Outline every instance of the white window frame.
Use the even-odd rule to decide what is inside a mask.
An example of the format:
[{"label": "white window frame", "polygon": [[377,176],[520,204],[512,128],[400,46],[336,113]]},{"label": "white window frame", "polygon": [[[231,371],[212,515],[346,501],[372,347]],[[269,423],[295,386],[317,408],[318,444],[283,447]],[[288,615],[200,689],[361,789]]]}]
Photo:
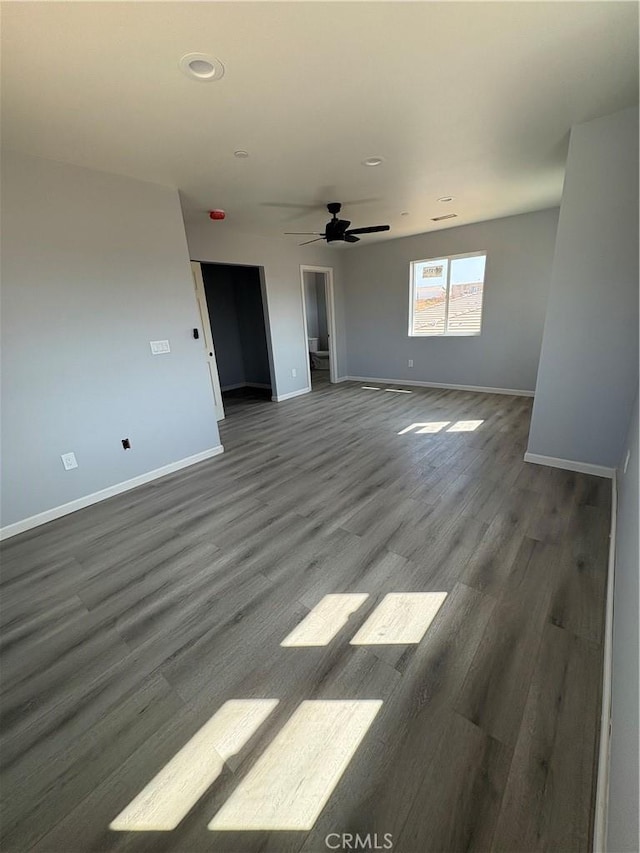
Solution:
[{"label": "white window frame", "polygon": [[[486,265],[488,253],[485,249],[476,251],[446,256],[442,255],[431,258],[410,261],[409,292],[409,313],[408,336],[419,338],[474,337],[481,335],[484,315],[484,289],[486,281]],[[463,258],[485,256],[485,267],[483,283],[482,302],[480,321],[480,329],[476,332],[469,333],[451,332],[446,332],[448,321],[450,284],[452,265],[452,261]],[[441,334],[422,334],[414,332],[414,309],[415,305],[414,280],[414,266],[435,261],[447,261],[447,275],[445,304],[444,329]]]}]

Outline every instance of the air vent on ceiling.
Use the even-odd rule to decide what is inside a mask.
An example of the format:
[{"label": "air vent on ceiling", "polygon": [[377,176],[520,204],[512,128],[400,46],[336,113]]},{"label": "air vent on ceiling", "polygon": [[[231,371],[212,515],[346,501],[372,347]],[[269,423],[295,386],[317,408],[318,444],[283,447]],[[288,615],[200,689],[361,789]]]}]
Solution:
[{"label": "air vent on ceiling", "polygon": [[453,213],[449,213],[451,214],[448,214],[432,218],[432,221],[438,222],[439,221],[445,220],[458,217],[457,216],[457,214]]}]

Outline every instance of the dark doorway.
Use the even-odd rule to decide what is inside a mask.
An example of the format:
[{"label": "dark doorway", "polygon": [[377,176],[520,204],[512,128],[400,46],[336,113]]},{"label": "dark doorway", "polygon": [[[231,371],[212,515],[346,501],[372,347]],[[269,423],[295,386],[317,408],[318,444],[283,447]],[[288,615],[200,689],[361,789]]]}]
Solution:
[{"label": "dark doorway", "polygon": [[225,407],[235,400],[252,398],[271,399],[272,389],[260,269],[255,267],[207,263],[202,263],[201,267],[222,395]]}]

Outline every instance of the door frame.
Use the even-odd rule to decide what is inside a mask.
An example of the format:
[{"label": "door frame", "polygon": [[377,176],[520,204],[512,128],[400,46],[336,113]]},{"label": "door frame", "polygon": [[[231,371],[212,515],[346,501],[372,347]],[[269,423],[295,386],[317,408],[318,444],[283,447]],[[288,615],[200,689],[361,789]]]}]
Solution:
[{"label": "door frame", "polygon": [[196,296],[203,332],[205,351],[205,356],[211,380],[216,418],[218,422],[224,419],[225,415],[216,357],[213,335],[211,329],[210,318],[200,261],[190,261]]},{"label": "door frame", "polygon": [[[327,319],[329,354],[330,380],[331,384],[337,382],[337,348],[334,295],[333,267],[309,265],[300,265],[300,272],[303,314],[304,348],[308,356],[308,340],[305,283],[304,276],[305,272],[318,273],[324,274],[326,311]],[[307,356],[307,366],[308,388],[312,389],[310,360]]]}]

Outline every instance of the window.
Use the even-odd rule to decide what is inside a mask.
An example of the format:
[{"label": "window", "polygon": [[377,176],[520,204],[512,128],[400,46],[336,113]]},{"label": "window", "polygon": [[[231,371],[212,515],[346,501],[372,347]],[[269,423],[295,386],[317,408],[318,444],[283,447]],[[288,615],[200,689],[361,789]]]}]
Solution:
[{"label": "window", "polygon": [[410,264],[410,291],[409,336],[470,336],[479,335],[481,331],[483,295],[486,253],[478,252],[469,254],[415,261]]}]

